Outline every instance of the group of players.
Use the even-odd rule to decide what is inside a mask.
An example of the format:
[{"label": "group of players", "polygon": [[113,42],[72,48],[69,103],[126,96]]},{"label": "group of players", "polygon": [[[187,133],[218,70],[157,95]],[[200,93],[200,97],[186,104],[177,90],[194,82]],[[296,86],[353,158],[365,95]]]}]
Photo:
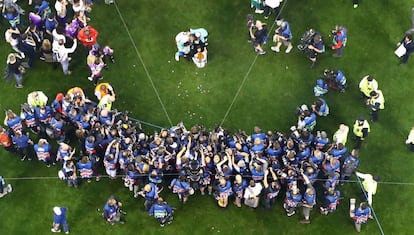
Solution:
[{"label": "group of players", "polygon": [[197,67],[200,68],[204,68],[207,62],[208,31],[203,28],[199,28],[195,29],[191,29],[188,31],[181,32],[177,34],[175,38],[175,42],[177,47],[177,51],[175,54],[175,61],[179,61],[180,57],[187,58],[188,61],[192,60]]}]

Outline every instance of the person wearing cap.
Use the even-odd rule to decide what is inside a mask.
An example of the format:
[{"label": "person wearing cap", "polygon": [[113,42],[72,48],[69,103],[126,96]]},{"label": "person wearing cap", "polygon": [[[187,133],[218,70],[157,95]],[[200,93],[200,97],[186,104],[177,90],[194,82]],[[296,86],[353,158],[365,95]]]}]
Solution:
[{"label": "person wearing cap", "polygon": [[275,16],[276,20],[280,20],[280,3],[284,0],[265,0],[263,1],[264,9],[264,18],[267,19],[269,19],[268,18],[272,12],[272,10]]},{"label": "person wearing cap", "polygon": [[293,48],[291,40],[292,40],[292,34],[291,32],[289,23],[286,21],[282,21],[282,22],[279,27],[275,30],[275,33],[273,37],[273,42],[276,42],[276,46],[272,46],[271,49],[272,51],[279,52],[282,44],[288,47],[285,52],[286,53],[290,53],[290,52]]},{"label": "person wearing cap", "polygon": [[53,226],[50,230],[54,233],[60,233],[62,227],[65,234],[69,234],[69,229],[67,221],[67,208],[65,207],[57,207],[57,206],[53,208]]},{"label": "person wearing cap", "polygon": [[378,112],[379,110],[383,110],[386,107],[384,106],[385,100],[383,94],[381,90],[377,90],[375,91],[371,91],[370,96],[370,97],[367,101],[367,105],[370,107],[371,111],[370,113],[372,117],[371,121],[374,122],[378,121]]},{"label": "person wearing cap", "polygon": [[[252,26],[249,30],[251,40],[253,40],[253,44],[255,51],[256,52],[260,55],[264,55],[266,53],[262,47],[262,45],[266,43],[267,39],[267,29],[266,24],[265,24],[258,20],[257,19],[253,28]],[[253,33],[253,29],[255,28],[255,30]]]},{"label": "person wearing cap", "polygon": [[7,58],[7,69],[9,73],[13,75],[16,81],[16,83],[15,87],[18,88],[23,88],[22,82],[23,80],[23,72],[21,62],[22,64],[22,57],[16,53],[10,53]]},{"label": "person wearing cap", "polygon": [[355,228],[357,232],[361,232],[361,225],[367,222],[369,218],[373,218],[371,214],[371,209],[367,204],[366,202],[361,202],[359,207],[357,208],[352,212],[350,213],[353,213],[353,216]]},{"label": "person wearing cap", "polygon": [[372,206],[373,200],[373,195],[375,195],[377,190],[377,187],[379,179],[377,176],[374,176],[370,174],[366,174],[356,171],[355,173],[357,177],[363,179],[362,184],[365,196],[369,205]]},{"label": "person wearing cap", "polygon": [[405,65],[407,62],[411,53],[414,51],[414,45],[413,38],[411,34],[406,34],[403,40],[396,45],[399,46],[402,44],[405,49],[405,53],[403,54],[401,58],[400,65]]},{"label": "person wearing cap", "polygon": [[356,144],[355,149],[359,150],[362,144],[363,140],[367,137],[369,132],[370,132],[370,126],[368,121],[362,116],[360,116],[355,122],[353,128],[353,132],[356,138],[357,143]]},{"label": "person wearing cap", "polygon": [[125,221],[121,218],[121,214],[127,214],[119,208],[123,207],[122,206],[122,203],[114,196],[110,196],[107,201],[108,202],[104,205],[103,212],[103,219],[110,224],[113,225],[117,222],[121,223],[122,225]]},{"label": "person wearing cap", "polygon": [[149,215],[154,217],[159,223],[161,227],[164,227],[166,223],[171,224],[173,220],[173,210],[170,205],[167,204],[163,199],[164,198],[159,197],[157,200],[157,202],[153,204],[149,210]]},{"label": "person wearing cap", "polygon": [[372,91],[376,91],[378,88],[378,83],[374,78],[374,77],[370,75],[365,75],[367,76],[363,77],[359,84],[359,88],[362,94],[365,99],[369,99],[371,97],[370,95]]},{"label": "person wearing cap", "polygon": [[331,46],[332,50],[333,50],[337,51],[333,54],[333,57],[340,58],[338,57],[342,57],[342,51],[345,46],[346,46],[347,40],[347,30],[344,26],[340,25],[336,25],[335,29],[332,31],[333,37],[333,42],[332,40],[333,45]]}]

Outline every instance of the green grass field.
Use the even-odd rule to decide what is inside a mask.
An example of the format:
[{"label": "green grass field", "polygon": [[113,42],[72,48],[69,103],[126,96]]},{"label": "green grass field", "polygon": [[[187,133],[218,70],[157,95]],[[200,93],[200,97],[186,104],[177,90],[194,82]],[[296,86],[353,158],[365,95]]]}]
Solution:
[{"label": "green grass field", "polygon": [[[295,108],[302,103],[312,104],[314,98],[312,88],[325,67],[343,70],[348,80],[348,89],[344,94],[332,90],[325,96],[331,111],[328,117],[318,119],[317,129],[327,131],[331,136],[341,122],[352,126],[357,115],[368,115],[369,111],[360,99],[358,85],[360,79],[367,74],[375,76],[386,99],[385,109],[380,113],[379,122],[371,125],[371,133],[361,149],[360,171],[379,175],[382,181],[374,198],[374,209],[385,234],[406,235],[414,234],[411,215],[414,208],[413,154],[407,151],[404,141],[414,121],[413,95],[411,91],[414,86],[412,57],[406,66],[398,66],[398,60],[393,53],[398,42],[410,26],[411,9],[414,5],[414,1],[363,1],[358,9],[353,9],[351,0],[328,1],[324,0],[285,0],[281,16],[290,22],[296,47],[302,34],[309,28],[314,28],[323,33],[326,46],[330,43],[329,32],[337,23],[348,27],[348,43],[342,59],[333,59],[331,50],[321,57],[316,67],[312,69],[304,54],[296,49],[289,54],[271,52],[269,43],[265,47],[267,54],[258,57],[247,41],[246,15],[252,12],[247,0],[230,1],[178,0],[173,1],[119,0],[116,5],[107,6],[101,1],[90,15],[92,25],[99,30],[99,44],[107,44],[115,49],[116,63],[103,73],[104,80],[111,83],[117,94],[116,109],[132,111],[131,116],[166,128],[183,120],[187,127],[198,123],[210,128],[220,124],[233,131],[244,129],[250,134],[256,124],[263,129],[287,131],[296,123]],[[162,194],[172,206],[177,207],[174,223],[161,229],[155,220],[142,211],[143,199],[134,199],[119,179],[114,181],[105,179],[98,183],[84,184],[77,189],[70,188],[56,178],[58,167],[47,168],[38,161],[24,162],[2,150],[0,154],[0,172],[14,188],[14,192],[0,200],[0,233],[5,235],[36,234],[49,234],[52,221],[52,207],[58,205],[69,207],[68,218],[71,234],[330,234],[355,234],[352,220],[348,217],[349,197],[357,197],[359,202],[363,199],[359,185],[355,183],[346,184],[341,190],[345,198],[335,213],[324,217],[316,209],[311,213],[312,224],[299,225],[300,215],[287,218],[282,207],[281,194],[275,208],[270,211],[240,209],[231,205],[225,210],[218,209],[212,197],[196,195],[183,207],[174,196],[166,189]],[[55,95],[77,85],[83,88],[92,99],[94,86],[86,79],[89,73],[83,50],[80,46],[71,63],[73,74],[66,78],[61,71],[39,61],[25,76],[23,89],[15,89],[13,84],[2,81],[0,88],[0,108],[18,110],[30,91],[43,90],[52,101]],[[174,38],[177,33],[191,28],[204,27],[209,31],[209,61],[205,68],[199,69],[191,62],[174,60],[175,47]],[[97,208],[102,208],[110,194],[119,196],[128,212],[126,224],[111,226],[104,223]],[[360,234],[381,234],[375,221],[369,221]],[[6,54],[13,51],[1,38],[0,52],[5,65]],[[266,21],[262,15],[254,15],[273,29],[273,15]],[[4,31],[8,23],[3,19],[1,27]],[[143,126],[150,133],[154,131],[150,126]],[[350,133],[348,149],[353,146]],[[25,177],[40,177],[31,179]]]}]

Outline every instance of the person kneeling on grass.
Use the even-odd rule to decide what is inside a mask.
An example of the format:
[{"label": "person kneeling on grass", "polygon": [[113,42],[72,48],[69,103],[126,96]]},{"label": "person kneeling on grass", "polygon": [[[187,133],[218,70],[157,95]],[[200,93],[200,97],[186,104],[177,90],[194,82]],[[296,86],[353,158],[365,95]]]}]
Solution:
[{"label": "person kneeling on grass", "polygon": [[0,198],[4,197],[7,194],[11,192],[12,192],[12,188],[11,184],[7,184],[7,186],[2,176],[0,176]]},{"label": "person kneeling on grass", "polygon": [[159,222],[161,227],[165,227],[165,223],[171,224],[173,220],[173,209],[165,202],[164,202],[163,198],[159,197],[156,203],[152,205],[149,211],[149,215],[154,217]]},{"label": "person kneeling on grass", "polygon": [[107,203],[105,205],[103,211],[104,209],[103,216],[104,220],[112,225],[113,225],[117,222],[121,223],[122,225],[126,221],[121,218],[121,214],[126,215],[126,212],[122,211],[120,208],[122,205],[122,203],[117,199],[113,196],[110,196],[108,199]]}]

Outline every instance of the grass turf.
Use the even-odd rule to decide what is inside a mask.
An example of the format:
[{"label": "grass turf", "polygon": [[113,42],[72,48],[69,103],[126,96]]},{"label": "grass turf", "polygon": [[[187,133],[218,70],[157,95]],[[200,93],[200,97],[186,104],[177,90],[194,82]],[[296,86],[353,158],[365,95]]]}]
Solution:
[{"label": "grass turf", "polygon": [[[325,43],[329,44],[328,31],[337,23],[345,25],[349,33],[348,44],[341,59],[333,59],[330,52],[322,56],[316,68],[310,69],[310,64],[302,53],[294,49],[289,55],[270,52],[270,45],[266,45],[267,54],[258,58],[246,40],[245,16],[250,12],[248,1],[191,1],[187,0],[158,2],[146,1],[117,1],[118,6],[138,50],[138,56],[114,6],[96,5],[91,15],[92,23],[100,32],[99,40],[101,44],[110,44],[116,51],[117,63],[104,73],[105,80],[110,82],[116,90],[118,99],[115,105],[116,109],[133,111],[131,116],[166,127],[183,120],[187,126],[198,123],[210,127],[221,123],[232,130],[243,129],[249,132],[256,124],[265,129],[286,131],[295,123],[294,110],[296,106],[313,101],[312,87],[324,68],[338,68],[344,71],[349,83],[348,91],[342,94],[332,91],[325,97],[331,109],[329,117],[318,119],[317,128],[333,133],[341,122],[352,125],[355,117],[361,114],[368,116],[368,111],[359,99],[358,82],[365,74],[371,74],[377,79],[386,99],[386,109],[380,113],[380,122],[372,125],[372,130],[361,151],[360,171],[378,174],[383,181],[411,182],[412,154],[408,153],[403,143],[413,121],[412,94],[412,60],[406,67],[400,67],[393,53],[395,44],[409,27],[412,2],[382,1],[373,2],[363,1],[359,8],[353,10],[351,1],[342,0],[329,3],[322,0],[287,1],[281,16],[290,22],[296,45],[301,35],[311,26],[325,34]],[[0,200],[0,223],[3,234],[47,234],[51,225],[51,208],[56,205],[69,206],[69,223],[72,234],[130,234],[138,231],[144,234],[204,234],[208,233],[267,234],[321,234],[325,233],[348,234],[355,232],[348,215],[348,198],[356,196],[360,202],[362,198],[358,184],[348,184],[342,189],[345,199],[334,214],[322,217],[315,209],[311,214],[312,224],[304,226],[298,224],[299,216],[286,217],[281,206],[282,199],[272,211],[252,211],[231,206],[226,210],[219,210],[211,197],[194,196],[184,208],[167,190],[163,194],[172,205],[178,207],[173,225],[161,228],[141,210],[143,199],[134,199],[118,180],[86,184],[77,189],[67,188],[64,183],[56,179],[18,180],[8,179],[15,191]],[[25,77],[25,89],[17,90],[10,84],[5,83],[0,89],[2,109],[10,108],[16,111],[31,90],[44,90],[51,100],[55,94],[80,85],[92,97],[93,85],[85,78],[89,75],[81,46],[70,65],[74,73],[69,77],[64,77],[60,71],[38,61]],[[414,205],[411,199],[413,188],[409,185],[380,184],[374,200],[375,211],[386,234],[412,234],[414,230],[409,221]],[[185,61],[175,62],[173,56],[175,52],[174,35],[191,27],[206,27],[209,31],[209,62],[205,69],[199,69]],[[57,167],[47,168],[39,162],[20,162],[17,158],[1,151],[1,175],[9,178],[31,176],[56,176]],[[97,211],[111,193],[122,199],[128,212],[126,225],[106,226]],[[363,234],[380,234],[374,221],[370,221],[363,228]],[[12,50],[7,44],[0,47],[3,56]],[[267,20],[255,15],[271,27],[273,16]],[[160,100],[166,108],[164,112]],[[354,144],[349,140],[349,148]]]}]

